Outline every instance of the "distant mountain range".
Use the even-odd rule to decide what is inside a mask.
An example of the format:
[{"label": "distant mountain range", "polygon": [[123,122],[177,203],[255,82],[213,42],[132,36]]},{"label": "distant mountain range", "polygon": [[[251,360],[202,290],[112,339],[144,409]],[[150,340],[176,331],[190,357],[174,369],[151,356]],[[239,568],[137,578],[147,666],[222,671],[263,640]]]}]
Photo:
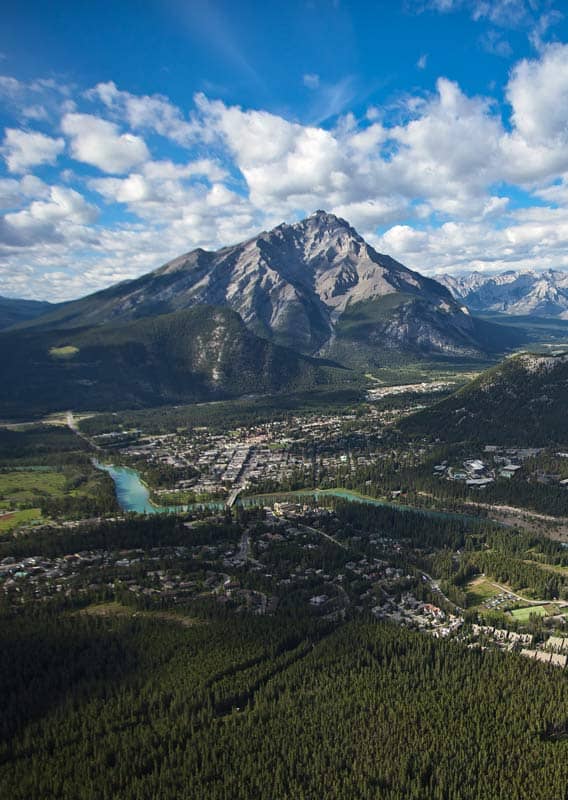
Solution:
[{"label": "distant mountain range", "polygon": [[0,330],[8,328],[19,323],[27,321],[44,314],[53,309],[53,305],[47,302],[19,299],[7,298],[0,295]]},{"label": "distant mountain range", "polygon": [[44,328],[72,328],[122,322],[202,305],[227,306],[238,313],[252,333],[308,355],[338,358],[350,364],[354,353],[364,350],[368,360],[380,361],[380,354],[394,351],[443,354],[453,356],[475,356],[501,347],[500,330],[473,319],[467,310],[439,283],[410,270],[387,255],[379,254],[344,220],[320,210],[299,223],[281,225],[246,242],[212,252],[196,249],[141,277],[63,305],[33,323]]},{"label": "distant mountain range", "polygon": [[513,315],[530,315],[568,319],[568,272],[548,270],[543,272],[527,271],[509,271],[493,275],[477,272],[473,272],[462,275],[446,275],[438,276],[438,281],[448,288],[454,298],[463,303],[472,311],[480,313],[496,312]]},{"label": "distant mountain range", "polygon": [[401,425],[404,431],[449,441],[476,441],[487,444],[523,445],[540,446],[551,442],[568,444],[568,417],[565,412],[568,395],[568,354],[552,355],[539,355],[523,353],[511,357],[485,372],[450,397],[427,409],[404,420]]}]

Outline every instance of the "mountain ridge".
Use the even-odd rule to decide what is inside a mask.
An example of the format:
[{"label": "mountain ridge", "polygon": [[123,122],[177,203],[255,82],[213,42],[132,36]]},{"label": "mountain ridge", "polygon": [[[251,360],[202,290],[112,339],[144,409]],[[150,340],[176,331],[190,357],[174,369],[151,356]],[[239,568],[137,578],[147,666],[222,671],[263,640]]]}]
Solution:
[{"label": "mountain ridge", "polygon": [[449,290],[457,301],[466,304],[471,311],[482,313],[502,313],[514,316],[531,315],[568,319],[568,272],[550,269],[540,272],[533,270],[523,271],[513,270],[492,274],[488,274],[475,271],[458,275],[438,275],[438,281]]},{"label": "mountain ridge", "polygon": [[[337,322],[359,312],[361,303],[376,303],[365,308],[367,322],[364,339],[349,340],[348,351],[353,352],[361,342],[376,352],[398,350],[409,352],[475,356],[487,350],[487,342],[480,341],[479,326],[460,302],[456,301],[445,286],[404,266],[389,256],[378,253],[344,220],[321,210],[294,224],[285,223],[243,242],[212,252],[199,248],[176,258],[147,274],[61,306],[56,311],[35,320],[27,325],[44,329],[91,326],[168,313],[199,305],[226,306],[238,312],[251,332],[307,355],[336,358],[335,340],[346,336]],[[394,297],[401,302],[384,301]]]},{"label": "mountain ridge", "polygon": [[5,417],[18,418],[72,408],[76,410],[102,410],[143,407],[231,398],[251,393],[266,394],[357,382],[350,370],[294,352],[259,337],[247,329],[238,314],[226,308],[200,306],[170,314],[90,328],[48,331],[30,329],[0,333],[0,346],[4,355],[0,363],[0,383],[3,387],[0,412]]},{"label": "mountain ridge", "polygon": [[478,441],[486,444],[542,446],[551,442],[559,444],[568,443],[568,419],[565,412],[566,397],[568,397],[568,352],[551,355],[523,352],[511,356],[483,373],[452,395],[433,406],[403,420],[400,427],[404,432],[424,435],[444,441]]},{"label": "mountain ridge", "polygon": [[46,301],[42,301],[5,297],[0,295],[0,330],[3,330],[45,314],[53,309],[53,304]]}]

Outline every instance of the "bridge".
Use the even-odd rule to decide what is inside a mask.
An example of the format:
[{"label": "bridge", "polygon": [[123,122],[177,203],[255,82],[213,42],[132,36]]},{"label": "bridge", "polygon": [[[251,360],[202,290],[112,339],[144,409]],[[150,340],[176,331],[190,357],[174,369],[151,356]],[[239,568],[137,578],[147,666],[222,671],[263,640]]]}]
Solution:
[{"label": "bridge", "polygon": [[226,505],[228,509],[232,508],[236,501],[243,488],[242,486],[234,488],[226,502]]}]

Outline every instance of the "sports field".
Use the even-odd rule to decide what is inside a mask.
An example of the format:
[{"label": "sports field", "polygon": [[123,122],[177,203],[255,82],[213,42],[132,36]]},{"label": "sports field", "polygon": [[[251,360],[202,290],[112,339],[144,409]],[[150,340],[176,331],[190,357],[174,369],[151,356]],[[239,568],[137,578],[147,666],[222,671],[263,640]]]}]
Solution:
[{"label": "sports field", "polygon": [[548,613],[548,607],[543,605],[536,605],[534,606],[530,606],[513,610],[511,613],[515,620],[521,622],[528,622],[531,615],[540,616],[546,616]]}]

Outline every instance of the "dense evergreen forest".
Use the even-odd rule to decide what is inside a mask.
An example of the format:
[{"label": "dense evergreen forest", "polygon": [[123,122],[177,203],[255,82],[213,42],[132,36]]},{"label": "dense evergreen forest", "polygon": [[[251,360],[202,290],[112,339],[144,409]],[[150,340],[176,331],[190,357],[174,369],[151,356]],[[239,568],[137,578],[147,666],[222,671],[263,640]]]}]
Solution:
[{"label": "dense evergreen forest", "polygon": [[565,797],[568,783],[568,682],[565,675],[513,655],[472,651],[385,624],[359,621],[336,627],[299,618],[200,619],[192,627],[142,614],[99,617],[76,611],[47,611],[2,616],[0,756],[0,795],[15,800],[123,800],[200,798],[214,800],[351,798],[489,800],[497,798],[543,800]]},{"label": "dense evergreen forest", "polygon": [[166,403],[191,402],[237,397],[251,392],[268,393],[304,391],[314,387],[362,386],[360,375],[329,362],[308,357],[259,337],[246,328],[240,316],[229,309],[205,305],[116,324],[111,322],[94,327],[41,331],[32,330],[0,332],[3,359],[0,363],[0,378],[3,388],[0,404],[1,415],[16,419],[29,419],[71,407],[77,411],[156,407]]}]

